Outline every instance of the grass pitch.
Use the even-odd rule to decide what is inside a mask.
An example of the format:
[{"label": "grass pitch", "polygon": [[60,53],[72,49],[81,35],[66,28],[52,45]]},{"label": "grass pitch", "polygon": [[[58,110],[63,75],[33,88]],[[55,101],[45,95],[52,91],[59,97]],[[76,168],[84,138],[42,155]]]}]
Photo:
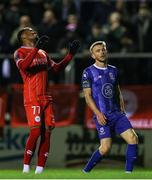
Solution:
[{"label": "grass pitch", "polygon": [[22,170],[0,170],[0,179],[152,179],[152,170],[139,169],[135,169],[133,173],[129,174],[127,174],[121,169],[93,169],[92,172],[86,174],[81,171],[82,170],[78,168],[76,169],[77,168],[55,169],[51,169],[46,168],[42,174],[35,175],[33,170],[28,174],[24,174],[23,175]]}]

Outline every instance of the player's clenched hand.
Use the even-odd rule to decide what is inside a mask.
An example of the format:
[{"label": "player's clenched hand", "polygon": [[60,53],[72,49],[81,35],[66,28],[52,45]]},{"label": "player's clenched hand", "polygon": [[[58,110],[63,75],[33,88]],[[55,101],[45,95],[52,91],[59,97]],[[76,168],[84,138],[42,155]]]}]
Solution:
[{"label": "player's clenched hand", "polygon": [[99,124],[104,125],[106,125],[107,122],[105,121],[107,120],[105,115],[103,113],[99,112],[100,113],[96,114],[97,118]]},{"label": "player's clenched hand", "polygon": [[69,44],[69,53],[73,54],[74,56],[80,47],[80,41],[78,40],[74,40],[73,42]]},{"label": "player's clenched hand", "polygon": [[35,47],[39,49],[42,49],[47,42],[48,44],[49,38],[49,37],[45,35],[41,36],[37,41]]}]

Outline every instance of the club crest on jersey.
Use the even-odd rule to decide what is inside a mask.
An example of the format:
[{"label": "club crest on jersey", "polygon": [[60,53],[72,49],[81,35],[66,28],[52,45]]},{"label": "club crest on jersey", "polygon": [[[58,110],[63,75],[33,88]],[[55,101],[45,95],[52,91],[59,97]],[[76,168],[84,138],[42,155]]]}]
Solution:
[{"label": "club crest on jersey", "polygon": [[111,72],[110,71],[109,76],[111,80],[115,80],[115,77],[113,73]]},{"label": "club crest on jersey", "polygon": [[112,98],[113,96],[113,85],[110,83],[105,83],[102,87],[102,95],[106,98]]},{"label": "club crest on jersey", "polygon": [[40,122],[41,119],[40,116],[35,116],[35,120],[36,122]]}]

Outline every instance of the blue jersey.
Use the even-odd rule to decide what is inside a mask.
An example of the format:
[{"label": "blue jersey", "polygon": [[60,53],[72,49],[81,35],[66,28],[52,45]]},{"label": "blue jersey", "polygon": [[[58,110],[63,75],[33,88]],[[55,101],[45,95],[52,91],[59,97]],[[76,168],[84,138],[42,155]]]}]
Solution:
[{"label": "blue jersey", "polygon": [[92,97],[97,107],[100,111],[106,115],[108,112],[108,114],[115,111],[120,111],[120,107],[118,85],[118,71],[116,67],[109,65],[107,67],[103,68],[101,68],[93,64],[84,70],[82,77],[82,85],[83,89],[86,88],[91,88]]}]

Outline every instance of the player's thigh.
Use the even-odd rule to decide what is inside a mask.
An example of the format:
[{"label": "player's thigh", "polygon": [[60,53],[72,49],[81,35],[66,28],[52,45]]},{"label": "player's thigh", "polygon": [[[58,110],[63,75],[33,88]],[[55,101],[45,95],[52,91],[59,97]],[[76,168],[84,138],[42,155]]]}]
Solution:
[{"label": "player's thigh", "polygon": [[138,137],[134,130],[134,129],[131,128],[127,130],[120,134],[121,137],[129,144],[138,144]]},{"label": "player's thigh", "polygon": [[52,103],[48,102],[47,104],[44,112],[45,126],[49,128],[47,129],[53,129],[55,126],[55,121],[54,112],[53,108]]},{"label": "player's thigh", "polygon": [[112,138],[102,138],[104,139],[100,139],[100,144],[99,151],[100,151],[102,155],[106,155],[110,150],[112,145]]},{"label": "player's thigh", "polygon": [[26,114],[29,127],[34,127],[41,126],[41,120],[42,122],[41,113],[41,105],[40,107],[39,103],[35,102],[35,103],[30,104],[26,106],[25,107]]},{"label": "player's thigh", "polygon": [[126,131],[127,130],[132,128],[132,126],[129,120],[125,114],[119,113],[117,116],[117,120],[115,124],[115,130],[116,134],[120,134],[119,135]]}]

